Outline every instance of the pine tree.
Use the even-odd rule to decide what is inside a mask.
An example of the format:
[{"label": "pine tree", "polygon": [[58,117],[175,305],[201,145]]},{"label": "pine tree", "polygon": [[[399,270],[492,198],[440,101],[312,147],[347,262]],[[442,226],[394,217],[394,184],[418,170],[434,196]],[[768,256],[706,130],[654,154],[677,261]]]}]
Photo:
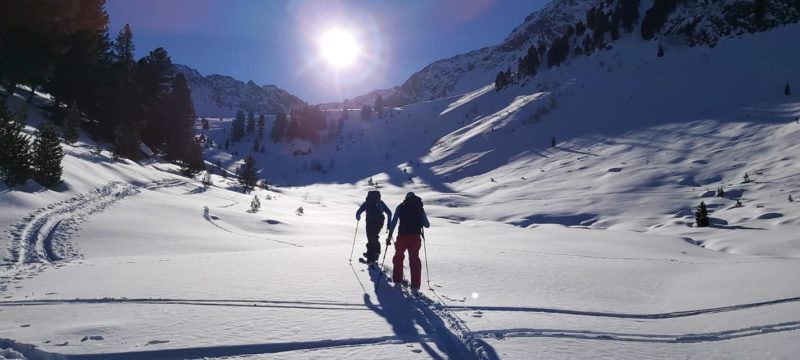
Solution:
[{"label": "pine tree", "polygon": [[654,38],[655,34],[659,32],[665,23],[670,13],[675,8],[675,0],[655,0],[652,6],[645,13],[645,15],[641,25],[641,35],[644,40],[649,40]]},{"label": "pine tree", "polygon": [[[132,100],[138,102],[139,106],[136,110],[139,114],[136,121],[142,123],[142,141],[153,148],[169,151],[169,142],[175,139],[170,139],[170,133],[176,131],[174,124],[176,114],[173,114],[175,105],[170,90],[175,91],[173,85],[174,79],[172,75],[174,68],[170,56],[164,48],[158,47],[137,62],[135,78],[136,90],[136,97]],[[167,142],[167,150],[161,147]],[[179,72],[179,76],[185,76]]]},{"label": "pine tree", "polygon": [[62,169],[61,162],[64,156],[64,152],[61,146],[60,140],[55,128],[52,124],[48,122],[41,126],[36,135],[32,148],[32,177],[40,184],[48,188],[53,188],[61,182]]},{"label": "pine tree", "polygon": [[584,35],[586,30],[586,27],[582,21],[578,21],[578,22],[575,27],[575,31],[576,37],[580,37]]},{"label": "pine tree", "polygon": [[253,213],[257,212],[260,208],[261,204],[259,199],[258,199],[257,195],[254,195],[253,199],[251,201],[251,212]]},{"label": "pine tree", "polygon": [[746,183],[748,183],[752,181],[747,173],[745,173],[743,178],[743,182]]},{"label": "pine tree", "polygon": [[697,207],[695,213],[696,227],[709,227],[710,221],[707,208],[703,201]]},{"label": "pine tree", "polygon": [[539,54],[535,46],[531,46],[528,50],[526,55],[518,61],[518,73],[523,76],[530,76],[535,75],[537,71],[540,64]]},{"label": "pine tree", "polygon": [[259,140],[262,140],[265,127],[265,116],[264,114],[260,114],[258,119],[257,128],[257,133]]},{"label": "pine tree", "polygon": [[362,106],[361,115],[362,120],[366,121],[370,120],[372,111],[370,107],[366,104]]},{"label": "pine tree", "polygon": [[547,53],[548,66],[553,67],[557,66],[561,64],[566,60],[569,53],[569,44],[570,36],[564,36],[555,40],[550,48]]},{"label": "pine tree", "polygon": [[253,152],[258,152],[260,148],[260,143],[258,138],[255,138],[253,145]]},{"label": "pine tree", "polygon": [[790,96],[791,94],[791,88],[789,83],[785,84],[784,93],[786,96]]},{"label": "pine tree", "polygon": [[24,125],[19,114],[11,114],[6,109],[4,100],[0,99],[0,150],[0,176],[10,188],[26,181],[30,175],[30,146],[29,137],[22,132]]},{"label": "pine tree", "polygon": [[286,133],[288,126],[288,119],[285,113],[279,112],[277,115],[271,131],[270,137],[274,143],[280,142],[283,138]]},{"label": "pine tree", "polygon": [[244,134],[245,126],[245,113],[240,109],[237,113],[235,118],[232,124],[231,141],[237,142],[241,139]]},{"label": "pine tree", "polygon": [[554,136],[552,137],[551,138],[551,142],[550,147],[555,147],[556,145],[556,140]]},{"label": "pine tree", "polygon": [[657,57],[663,57],[664,55],[664,50],[661,44],[660,46],[659,44],[657,52]]},{"label": "pine tree", "polygon": [[[263,178],[259,180],[258,187],[264,190],[269,190],[269,183],[267,179],[263,179]],[[266,199],[270,200],[271,198],[269,194],[267,194]]]},{"label": "pine tree", "polygon": [[337,121],[336,128],[336,134],[338,135],[342,133],[345,123],[346,118],[341,118]]},{"label": "pine tree", "polygon": [[582,42],[583,48],[583,52],[584,50],[585,54],[590,55],[594,50],[594,41],[591,36],[590,34],[586,34]]},{"label": "pine tree", "polygon": [[209,130],[210,126],[209,122],[207,118],[203,117],[201,120],[201,126],[203,130]]},{"label": "pine tree", "polygon": [[793,202],[794,200],[791,194],[789,195],[788,196],[788,200],[789,202]]},{"label": "pine tree", "polygon": [[754,19],[757,24],[761,24],[763,21],[765,17],[767,0],[754,0],[753,11],[754,15]]},{"label": "pine tree", "polygon": [[224,150],[228,150],[229,146],[229,141],[226,137],[226,140],[224,146]]},{"label": "pine tree", "polygon": [[134,58],[134,52],[133,35],[130,27],[127,23],[118,34],[113,46],[112,69],[111,75],[114,82],[106,91],[111,92],[106,116],[108,117],[106,129],[110,131],[110,137],[114,146],[114,158],[118,159],[121,155],[137,161],[141,155],[139,147],[142,134],[141,111],[141,101],[137,89],[137,85],[134,78],[137,64]]},{"label": "pine tree", "polygon": [[[52,64],[47,70],[49,81],[43,84],[45,90],[53,96],[55,105],[77,103],[79,108],[87,112],[96,106],[95,87],[101,73],[98,68],[100,51],[106,52],[108,17],[104,9],[105,0],[63,0],[49,3],[44,10],[58,15],[49,17],[45,24],[29,24],[38,27],[42,31],[52,32],[49,37],[52,48],[47,52]],[[23,7],[28,12],[42,1],[29,2]],[[0,54],[5,52],[0,48]]]},{"label": "pine tree", "polygon": [[625,32],[628,33],[632,32],[638,20],[640,15],[638,10],[639,6],[639,0],[620,0],[619,5],[615,12],[618,13],[618,17]]},{"label": "pine tree", "polygon": [[133,35],[129,24],[126,23],[117,36],[112,48],[117,65],[124,74],[132,76],[135,65],[135,60],[134,56],[135,46],[133,42]]},{"label": "pine tree", "polygon": [[495,84],[495,89],[498,91],[505,88],[506,87],[511,83],[511,74],[510,70],[506,70],[508,71],[501,71],[496,75]]},{"label": "pine tree", "polygon": [[255,160],[252,155],[248,155],[243,166],[242,165],[237,175],[239,176],[239,182],[242,186],[245,193],[248,193],[254,189],[258,181],[259,177],[259,173],[256,167]]},{"label": "pine tree", "polygon": [[67,109],[66,115],[64,121],[64,130],[63,134],[64,138],[67,143],[71,144],[77,141],[79,137],[79,128],[82,121],[81,114],[80,110],[77,108],[77,104],[73,101],[72,105]]},{"label": "pine tree", "polygon": [[[202,170],[197,167],[197,154],[195,153],[199,147],[194,138],[194,123],[196,117],[191,96],[191,92],[184,74],[178,73],[173,80],[172,91],[169,97],[169,123],[167,123],[166,145],[167,155],[167,159],[181,161],[194,172]],[[202,159],[202,150],[200,156]]]},{"label": "pine tree", "polygon": [[246,126],[246,131],[249,135],[255,131],[256,122],[254,114],[251,110],[247,115]]},{"label": "pine tree", "polygon": [[181,169],[183,173],[187,176],[193,176],[199,172],[205,170],[205,165],[203,157],[202,149],[199,143],[195,142],[191,142],[188,146],[181,162],[182,167]]},{"label": "pine tree", "polygon": [[724,190],[722,186],[721,186],[717,188],[716,197],[720,197],[721,198],[725,196],[725,194]]},{"label": "pine tree", "polygon": [[374,106],[373,107],[376,113],[378,114],[379,118],[383,118],[384,110],[384,103],[383,99],[381,95],[378,95],[375,100],[374,102]]}]

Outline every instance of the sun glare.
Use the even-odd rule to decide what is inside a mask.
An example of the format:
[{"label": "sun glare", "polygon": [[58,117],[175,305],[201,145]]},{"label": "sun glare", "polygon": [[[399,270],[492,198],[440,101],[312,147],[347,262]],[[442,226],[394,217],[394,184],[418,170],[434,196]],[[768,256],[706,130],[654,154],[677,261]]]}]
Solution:
[{"label": "sun glare", "polygon": [[321,55],[333,68],[343,68],[352,64],[359,55],[360,49],[355,38],[352,33],[339,29],[326,32],[320,39],[320,45]]}]

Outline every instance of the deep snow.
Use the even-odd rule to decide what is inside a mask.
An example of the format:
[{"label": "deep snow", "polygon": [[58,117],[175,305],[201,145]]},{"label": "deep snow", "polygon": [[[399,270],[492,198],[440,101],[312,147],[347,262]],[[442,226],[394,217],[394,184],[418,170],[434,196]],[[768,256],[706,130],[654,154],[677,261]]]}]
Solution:
[{"label": "deep snow", "polygon": [[[257,162],[276,188],[255,191],[263,203],[260,212],[248,213],[251,196],[235,192],[238,186],[216,174],[212,188],[176,175],[177,168],[154,160],[141,164],[111,161],[109,152],[96,153],[89,138],[65,147],[64,184],[58,191],[47,191],[30,182],[17,190],[2,189],[0,227],[5,230],[0,282],[0,340],[2,356],[90,358],[220,357],[297,358],[461,358],[471,354],[488,358],[794,358],[799,351],[800,257],[798,202],[788,202],[788,195],[800,196],[798,154],[800,99],[781,94],[784,82],[800,83],[798,51],[786,51],[786,39],[797,39],[800,29],[797,25],[723,41],[715,49],[671,48],[661,60],[635,39],[619,42],[614,49],[538,74],[533,80],[496,93],[488,84],[474,83],[470,93],[390,110],[392,115],[366,123],[352,110],[342,140],[313,148],[312,155],[294,156],[309,144],[269,144]],[[422,196],[433,227],[425,235],[429,274],[423,274],[423,292],[431,302],[409,300],[363,266],[348,261],[356,225],[354,214],[373,177],[391,209],[411,190]],[[213,147],[206,152],[210,166],[218,160],[231,172],[252,146],[253,135],[226,151]],[[692,209],[702,200],[710,206],[713,227],[694,228]],[[208,136],[219,144],[229,130],[230,120],[212,120]],[[28,132],[37,126],[42,116],[31,107]],[[356,255],[362,251],[364,224],[356,235]],[[726,198],[712,197],[717,186],[725,186]],[[11,106],[22,107],[22,98],[13,98]],[[754,181],[742,184],[746,172]],[[558,146],[547,148],[553,135]],[[322,171],[310,170],[316,160]],[[330,111],[331,122],[341,113]]]}]

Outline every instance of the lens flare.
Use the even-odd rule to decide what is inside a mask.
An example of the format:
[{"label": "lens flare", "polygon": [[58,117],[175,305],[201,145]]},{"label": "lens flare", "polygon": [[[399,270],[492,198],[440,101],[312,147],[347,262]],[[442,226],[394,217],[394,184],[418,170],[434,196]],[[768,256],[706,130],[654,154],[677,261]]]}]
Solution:
[{"label": "lens flare", "polygon": [[322,35],[319,42],[320,46],[321,56],[326,60],[328,64],[335,68],[339,68],[346,67],[354,63],[360,53],[360,48],[354,35],[350,32],[338,29],[328,31]]}]

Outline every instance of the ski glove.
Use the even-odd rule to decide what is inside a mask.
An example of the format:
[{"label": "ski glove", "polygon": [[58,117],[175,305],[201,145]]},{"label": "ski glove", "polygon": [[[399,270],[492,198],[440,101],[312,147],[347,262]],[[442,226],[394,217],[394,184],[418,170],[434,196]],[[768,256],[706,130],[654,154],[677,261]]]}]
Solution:
[{"label": "ski glove", "polygon": [[357,221],[360,221],[360,214],[356,214],[356,217]]},{"label": "ski glove", "polygon": [[391,245],[392,237],[392,235],[389,235],[388,239],[387,237],[386,245],[389,246]]}]

